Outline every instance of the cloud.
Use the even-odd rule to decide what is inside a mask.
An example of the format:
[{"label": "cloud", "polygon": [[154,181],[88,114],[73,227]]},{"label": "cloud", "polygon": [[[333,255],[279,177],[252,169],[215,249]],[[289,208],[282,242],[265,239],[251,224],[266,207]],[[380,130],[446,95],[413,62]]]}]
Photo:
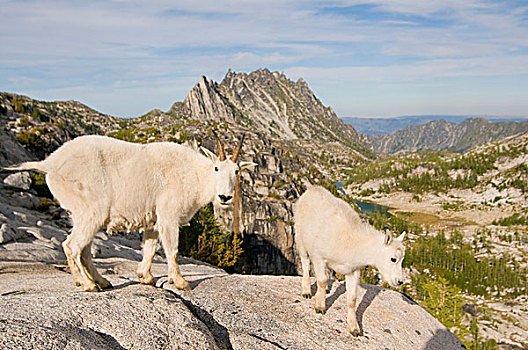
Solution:
[{"label": "cloud", "polygon": [[308,81],[317,80],[379,83],[404,83],[428,81],[436,79],[473,77],[515,76],[528,75],[528,55],[510,56],[503,56],[493,57],[470,58],[456,59],[433,59],[401,65],[377,66],[351,66],[324,68],[300,67],[292,67],[285,70],[288,75],[294,77],[302,77]]},{"label": "cloud", "polygon": [[[202,74],[219,81],[228,68],[238,71],[252,70],[261,67],[284,71],[295,79],[302,75],[316,90],[324,80],[344,90],[350,82],[398,85],[450,78],[492,77],[515,74],[526,80],[526,55],[528,51],[528,8],[521,3],[483,0],[433,0],[429,1],[401,0],[351,0],[305,1],[281,0],[259,1],[228,0],[220,4],[216,1],[124,0],[96,1],[39,0],[13,1],[0,0],[1,23],[0,90],[37,92],[50,98],[72,93],[68,98],[90,101],[94,107],[104,106],[108,112],[120,115],[134,115],[132,108],[144,109],[151,105],[152,95],[143,101],[144,107],[140,107],[141,89],[155,91],[161,96],[177,93],[171,100],[184,98],[190,82],[197,81]],[[335,90],[327,95],[342,96],[343,92]],[[116,103],[112,108],[110,99],[111,95]],[[508,91],[495,91],[498,96]]]}]

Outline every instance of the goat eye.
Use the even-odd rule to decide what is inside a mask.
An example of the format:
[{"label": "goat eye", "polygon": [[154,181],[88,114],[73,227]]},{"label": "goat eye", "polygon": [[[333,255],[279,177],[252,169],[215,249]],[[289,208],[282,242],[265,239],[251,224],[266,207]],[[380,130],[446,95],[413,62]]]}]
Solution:
[{"label": "goat eye", "polygon": [[391,261],[394,263],[398,262],[397,261],[397,259],[393,257],[392,259],[391,257]]},{"label": "goat eye", "polygon": [[217,173],[219,171],[218,167],[215,167],[214,169]]},{"label": "goat eye", "polygon": [[238,175],[239,171],[240,170],[235,170],[235,175]]}]

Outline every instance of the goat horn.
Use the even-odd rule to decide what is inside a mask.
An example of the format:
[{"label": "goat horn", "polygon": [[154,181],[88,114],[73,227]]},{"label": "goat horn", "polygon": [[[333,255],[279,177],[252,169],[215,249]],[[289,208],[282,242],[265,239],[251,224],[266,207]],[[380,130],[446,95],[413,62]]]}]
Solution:
[{"label": "goat horn", "polygon": [[226,159],[224,149],[221,143],[219,138],[214,129],[213,128],[212,132],[215,137],[217,141],[217,156],[218,156],[220,161],[225,161]]},{"label": "goat horn", "polygon": [[245,137],[245,133],[243,133],[239,143],[237,147],[234,151],[231,158],[232,161],[235,162],[237,161],[238,155],[242,146]]}]

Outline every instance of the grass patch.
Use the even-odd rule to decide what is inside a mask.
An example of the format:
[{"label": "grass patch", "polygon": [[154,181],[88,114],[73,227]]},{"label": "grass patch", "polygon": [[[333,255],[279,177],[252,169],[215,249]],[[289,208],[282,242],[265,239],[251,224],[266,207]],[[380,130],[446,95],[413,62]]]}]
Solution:
[{"label": "grass patch", "polygon": [[413,212],[394,212],[392,214],[409,221],[415,223],[427,226],[434,225],[444,222],[441,218],[437,216],[432,214]]}]

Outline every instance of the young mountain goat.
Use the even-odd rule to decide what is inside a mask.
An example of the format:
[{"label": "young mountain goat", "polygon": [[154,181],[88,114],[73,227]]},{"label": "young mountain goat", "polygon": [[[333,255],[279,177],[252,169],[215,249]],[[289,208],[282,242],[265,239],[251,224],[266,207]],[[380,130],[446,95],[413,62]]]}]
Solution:
[{"label": "young mountain goat", "polygon": [[168,282],[187,291],[190,287],[181,274],[177,263],[179,226],[187,223],[200,208],[211,201],[220,206],[229,206],[232,202],[236,176],[240,170],[257,165],[251,162],[236,162],[243,138],[230,159],[226,159],[222,145],[218,142],[218,156],[206,149],[202,148],[207,157],[190,148],[177,144],[165,142],[140,145],[101,136],[82,136],[66,143],[41,162],[28,162],[7,169],[10,170],[36,170],[46,173],[46,181],[51,192],[63,208],[70,212],[73,223],[72,232],[62,244],[74,281],[86,291],[98,291],[111,287],[110,282],[101,276],[93,265],[91,253],[91,244],[95,234],[102,227],[106,226],[109,231],[125,228],[130,229],[143,229],[143,258],[138,267],[137,274],[141,283],[151,284],[155,281],[150,271],[159,236],[168,261]]},{"label": "young mountain goat", "polygon": [[328,191],[321,187],[315,186],[309,188],[297,201],[294,208],[295,234],[296,243],[301,260],[303,273],[302,282],[302,297],[311,298],[311,289],[309,273],[311,259],[317,283],[317,291],[315,295],[315,310],[319,313],[324,313],[326,308],[325,304],[327,283],[326,266],[346,276],[347,302],[348,307],[347,316],[347,322],[351,333],[355,336],[361,335],[361,331],[356,318],[356,306],[357,290],[360,279],[360,268],[369,265],[376,267],[380,272],[384,280],[394,287],[403,283],[402,269],[401,265],[404,258],[405,248],[402,243],[405,233],[393,240],[390,234],[385,235],[361,220],[358,214],[344,201],[335,197]]}]

